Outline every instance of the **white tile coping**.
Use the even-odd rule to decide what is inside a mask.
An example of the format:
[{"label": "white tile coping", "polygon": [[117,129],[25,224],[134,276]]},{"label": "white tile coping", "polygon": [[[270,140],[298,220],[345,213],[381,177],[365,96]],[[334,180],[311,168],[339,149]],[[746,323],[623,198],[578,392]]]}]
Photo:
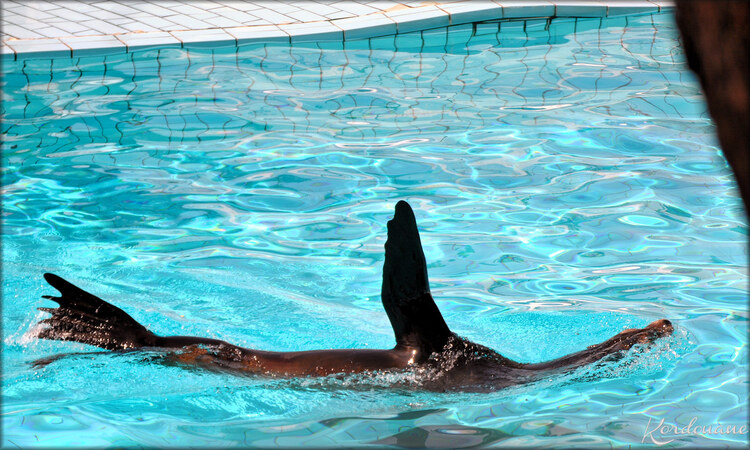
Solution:
[{"label": "white tile coping", "polygon": [[320,21],[314,22],[278,25],[280,29],[288,34],[292,42],[303,41],[318,41],[343,40],[344,36],[342,29],[333,24],[334,21]]},{"label": "white tile coping", "polygon": [[112,52],[119,50],[123,52],[127,51],[126,45],[112,35],[101,35],[99,36],[65,37],[58,39],[64,44],[72,50],[72,56],[78,56],[87,53],[94,53],[98,50],[105,49]]},{"label": "white tile coping", "polygon": [[424,6],[384,13],[397,24],[397,33],[404,33],[432,28],[444,27],[450,25],[450,16],[448,13],[434,5]]},{"label": "white tile coping", "polygon": [[66,53],[70,56],[72,56],[72,49],[56,38],[40,38],[42,39],[6,41],[4,44],[11,49],[16,57],[19,54],[42,57],[47,57],[53,55],[62,54]]},{"label": "white tile coping", "polygon": [[125,33],[94,36],[9,40],[4,41],[0,54],[3,58],[23,56],[36,56],[40,57],[74,55],[82,52],[131,50],[137,48],[166,45],[194,46],[234,45],[256,42],[280,41],[286,42],[337,40],[353,40],[489,20],[549,17],[600,17],[663,11],[674,6],[671,0],[493,0],[495,1],[439,3],[423,6],[395,8],[365,15],[331,20],[275,25],[264,25],[186,30]]},{"label": "white tile coping", "polygon": [[555,15],[555,5],[552,1],[542,0],[500,0],[496,2],[503,8],[503,18],[519,18],[546,17],[551,17]]},{"label": "white tile coping", "polygon": [[224,28],[224,31],[234,37],[238,45],[255,41],[266,42],[280,41],[285,42],[290,42],[290,37],[288,33],[282,30],[276,25],[260,25],[258,26],[248,26]]},{"label": "white tile coping", "polygon": [[4,44],[3,44],[1,45],[0,46],[0,55],[3,55],[3,57],[7,57],[5,55],[11,56],[12,58],[15,54],[14,50]]},{"label": "white tile coping", "polygon": [[469,2],[465,3],[458,3],[438,5],[438,7],[449,15],[450,25],[454,25],[499,19],[503,18],[503,8],[499,3],[475,2]]},{"label": "white tile coping", "polygon": [[218,44],[236,45],[236,39],[224,30],[220,28],[214,29],[196,30],[174,31],[170,32],[170,34],[180,41],[184,46],[187,44],[191,46],[214,46]]},{"label": "white tile coping", "polygon": [[397,33],[396,21],[381,13],[375,13],[362,16],[335,20],[331,22],[344,31],[344,40],[351,40],[375,37],[393,34]]},{"label": "white tile coping", "polygon": [[[606,3],[602,1],[564,0],[555,0],[555,15],[562,17],[606,17],[608,9]],[[655,8],[658,12],[658,7]]]},{"label": "white tile coping", "polygon": [[132,33],[116,35],[117,39],[121,41],[126,46],[128,50],[145,47],[172,45],[182,46],[182,42],[174,36],[168,32],[162,31],[158,31],[156,32],[152,32]]},{"label": "white tile coping", "polygon": [[654,6],[655,4],[659,11],[671,8],[675,5],[672,1],[664,2],[660,5],[658,0],[642,1],[644,0],[617,0],[615,1],[604,2],[607,6],[607,16],[613,16],[634,14],[645,13],[654,11]]}]

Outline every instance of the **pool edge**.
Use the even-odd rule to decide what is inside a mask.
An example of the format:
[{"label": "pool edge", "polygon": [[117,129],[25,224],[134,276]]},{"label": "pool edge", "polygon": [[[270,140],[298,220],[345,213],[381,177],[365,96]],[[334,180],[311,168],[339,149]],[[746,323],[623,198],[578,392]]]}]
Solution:
[{"label": "pool edge", "polygon": [[11,40],[0,43],[0,57],[3,62],[39,58],[56,58],[114,54],[167,46],[184,48],[237,46],[251,44],[333,41],[348,41],[427,30],[461,24],[503,19],[518,20],[564,17],[588,18],[646,14],[651,14],[673,9],[675,4],[669,0],[627,0],[615,1],[543,0],[522,1],[516,0],[497,0],[484,3],[462,2],[446,4],[439,3],[394,11],[382,11],[365,15],[331,20],[277,25],[263,25],[204,29],[122,33],[93,36]]}]

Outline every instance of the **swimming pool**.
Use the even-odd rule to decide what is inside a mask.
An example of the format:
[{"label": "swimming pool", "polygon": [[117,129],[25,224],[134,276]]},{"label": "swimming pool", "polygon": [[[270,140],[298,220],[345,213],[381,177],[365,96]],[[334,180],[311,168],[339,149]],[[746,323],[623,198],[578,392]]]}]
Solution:
[{"label": "swimming pool", "polygon": [[[38,59],[6,63],[3,69],[3,444],[21,446],[327,446],[380,445],[461,447],[480,444],[592,446],[637,445],[652,438],[689,446],[743,446],[748,434],[688,434],[675,437],[652,432],[656,423],[738,426],[747,423],[747,226],[734,182],[720,154],[697,83],[684,63],[670,14],[635,17],[514,21],[468,25],[361,41],[191,49],[167,48],[77,58]],[[248,378],[146,364],[138,355],[80,354],[35,370],[28,363],[45,355],[93,349],[80,344],[39,341],[29,335],[50,290],[40,274],[55,272],[119,306],[157,333],[201,335],[268,350],[393,346],[394,340],[379,298],[385,225],[397,200],[408,199],[416,211],[437,303],[453,331],[523,362],[550,360],[665,316],[677,325],[675,336],[646,353],[593,373],[580,373],[488,394],[432,393],[413,388],[387,389],[394,377],[303,379]]]}]

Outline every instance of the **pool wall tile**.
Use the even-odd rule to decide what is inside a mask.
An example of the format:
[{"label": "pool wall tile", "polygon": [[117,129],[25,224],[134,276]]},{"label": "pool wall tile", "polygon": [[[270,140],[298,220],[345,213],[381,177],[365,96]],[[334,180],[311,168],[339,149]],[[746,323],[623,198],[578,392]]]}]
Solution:
[{"label": "pool wall tile", "polygon": [[374,39],[380,39],[378,38],[373,38],[369,39],[363,39],[345,40],[342,44],[344,50],[356,52],[361,51],[369,51],[371,47],[375,47],[372,43]]},{"label": "pool wall tile", "polygon": [[394,47],[399,50],[408,49],[413,49],[417,47],[421,46],[421,37],[414,34],[408,33],[410,34],[398,34],[394,36]]},{"label": "pool wall tile", "polygon": [[363,16],[334,20],[332,23],[343,30],[345,40],[359,39],[368,38],[397,33],[397,27],[395,22],[384,14],[378,13]]},{"label": "pool wall tile", "polygon": [[225,28],[224,30],[231,35],[237,40],[238,45],[255,42],[290,42],[290,36],[276,25],[259,25],[257,26],[249,26]]},{"label": "pool wall tile", "polygon": [[456,3],[444,5],[440,5],[437,7],[450,15],[450,24],[452,25],[492,20],[503,18],[503,8],[499,4],[491,2],[471,2],[467,3]]},{"label": "pool wall tile", "polygon": [[41,58],[59,56],[72,56],[71,49],[58,39],[52,38],[42,38],[44,39],[9,41],[4,43],[13,50],[17,55],[17,59],[19,59],[19,54],[23,54],[23,58]]},{"label": "pool wall tile", "polygon": [[447,43],[448,33],[448,27],[441,27],[422,31],[422,39],[424,43],[424,47],[445,47]]},{"label": "pool wall tile", "polygon": [[131,49],[152,46],[161,46],[172,45],[181,46],[182,42],[168,32],[160,31],[158,32],[149,32],[139,33],[121,34],[116,36],[119,40],[125,44],[129,52]]},{"label": "pool wall tile", "polygon": [[576,25],[576,18],[555,18],[551,20],[548,30],[550,36],[562,36],[571,34],[575,33]]},{"label": "pool wall tile", "polygon": [[342,29],[328,22],[313,22],[311,23],[306,23],[279,25],[280,29],[289,34],[290,38],[292,42],[312,41],[333,40],[342,40],[344,36]]},{"label": "pool wall tile", "polygon": [[183,47],[188,46],[192,47],[224,45],[236,45],[236,39],[231,35],[220,29],[210,29],[206,30],[173,31],[169,32],[182,43]]},{"label": "pool wall tile", "polygon": [[554,0],[555,6],[555,16],[566,17],[605,17],[607,13],[607,7],[606,3],[595,1],[569,0]]},{"label": "pool wall tile", "polygon": [[[374,48],[389,48],[395,46],[395,40],[396,34],[392,35],[388,35],[379,37],[372,38],[370,41],[370,45]],[[345,49],[347,44],[345,41]]]},{"label": "pool wall tile", "polygon": [[491,22],[487,23],[476,23],[474,29],[475,35],[479,35],[494,34],[498,33],[500,28],[499,23],[495,22]]},{"label": "pool wall tile", "polygon": [[63,37],[58,39],[72,50],[72,56],[77,56],[85,54],[107,54],[127,51],[127,46],[114,36],[108,35],[103,35],[99,36]]},{"label": "pool wall tile", "polygon": [[447,38],[446,43],[447,46],[455,44],[465,43],[473,33],[474,27],[472,23],[463,24],[450,27]]},{"label": "pool wall tile", "polygon": [[627,27],[628,23],[628,17],[624,15],[617,16],[617,15],[607,19],[608,28],[609,27]]},{"label": "pool wall tile", "polygon": [[0,57],[3,61],[8,60],[14,60],[15,58],[15,53],[12,48],[9,47],[3,44],[1,45],[0,46]]},{"label": "pool wall tile", "polygon": [[501,22],[500,27],[500,32],[505,34],[510,33],[514,33],[523,34],[524,32],[526,21],[524,20],[515,20],[511,21],[507,21]]},{"label": "pool wall tile", "polygon": [[580,33],[585,31],[596,30],[602,30],[601,21],[606,19],[584,18],[576,18],[576,33]]},{"label": "pool wall tile", "polygon": [[555,13],[555,4],[549,1],[537,0],[524,1],[518,0],[502,0],[494,2],[503,7],[503,18],[520,18],[543,17],[553,17]]},{"label": "pool wall tile", "polygon": [[538,18],[536,19],[529,19],[524,22],[524,30],[528,36],[532,33],[541,33],[548,34],[548,26],[550,22],[550,18]]}]

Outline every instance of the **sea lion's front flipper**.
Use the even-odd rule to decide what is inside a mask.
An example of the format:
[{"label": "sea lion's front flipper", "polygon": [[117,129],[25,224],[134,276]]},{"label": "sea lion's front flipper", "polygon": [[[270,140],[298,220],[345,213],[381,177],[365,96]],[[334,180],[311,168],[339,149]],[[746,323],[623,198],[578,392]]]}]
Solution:
[{"label": "sea lion's front flipper", "polygon": [[394,217],[387,225],[388,230],[381,296],[383,304],[395,333],[397,346],[420,349],[420,355],[424,360],[432,353],[441,350],[448,341],[451,333],[435,303],[430,293],[426,263],[414,214],[407,202],[399,201],[395,209]]},{"label": "sea lion's front flipper", "polygon": [[624,352],[636,345],[650,345],[658,339],[666,337],[673,333],[674,327],[669,320],[663,319],[653,322],[644,328],[638,329],[633,328],[624,330],[601,344],[592,345],[581,351],[551,361],[523,365],[525,369],[538,370],[567,369],[572,369],[593,363],[607,357],[619,358],[623,356]]}]

